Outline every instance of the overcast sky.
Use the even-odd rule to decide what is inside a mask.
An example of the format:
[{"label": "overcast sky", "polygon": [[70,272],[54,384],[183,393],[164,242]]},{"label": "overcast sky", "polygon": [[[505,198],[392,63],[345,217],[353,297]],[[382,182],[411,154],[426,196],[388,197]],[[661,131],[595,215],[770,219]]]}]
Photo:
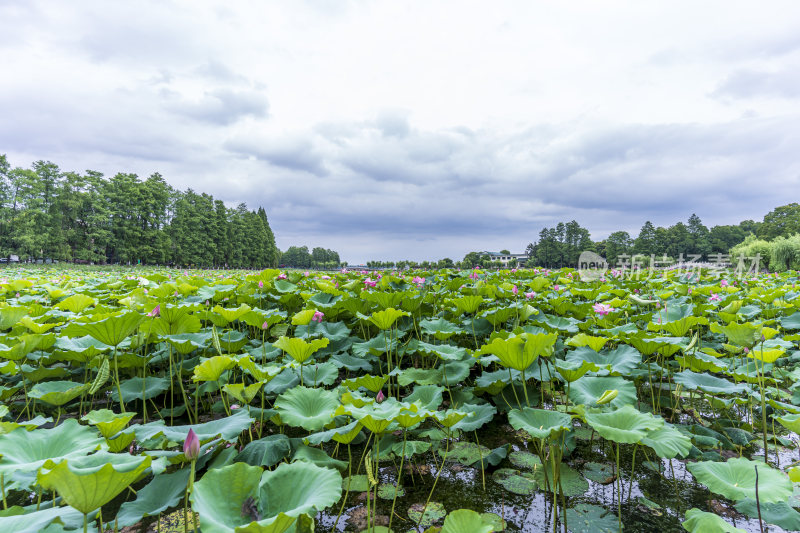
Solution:
[{"label": "overcast sky", "polygon": [[773,207],[800,200],[800,4],[796,1],[742,1],[384,1],[334,0],[137,2],[0,0],[0,149],[14,166],[28,167],[37,159],[52,160],[65,170],[161,174],[176,188],[207,192],[233,206],[241,202],[266,209],[280,248],[301,244],[334,248],[351,264],[373,259],[459,259],[472,249],[523,251],[543,227],[576,218],[598,240],[621,228],[636,235],[646,219],[667,226],[697,213],[708,226],[761,218]]}]

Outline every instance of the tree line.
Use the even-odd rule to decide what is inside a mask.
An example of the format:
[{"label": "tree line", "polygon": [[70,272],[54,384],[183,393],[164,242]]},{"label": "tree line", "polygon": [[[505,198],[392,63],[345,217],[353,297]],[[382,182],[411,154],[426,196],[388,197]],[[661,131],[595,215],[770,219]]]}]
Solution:
[{"label": "tree line", "polygon": [[764,267],[769,266],[771,258],[775,256],[772,264],[777,268],[800,268],[800,237],[793,237],[800,233],[800,204],[792,203],[774,209],[764,216],[763,221],[746,220],[734,225],[718,225],[707,228],[696,214],[692,214],[686,222],[679,222],[667,227],[656,227],[651,221],[646,221],[635,238],[626,231],[617,231],[600,241],[592,241],[587,229],[583,228],[574,220],[567,223],[560,222],[553,228],[543,228],[539,233],[539,239],[527,246],[526,251],[530,264],[547,267],[576,266],[581,252],[588,250],[603,256],[612,267],[623,262],[630,264],[635,257],[649,266],[650,259],[673,261],[711,261],[728,256],[737,256],[741,253],[751,258],[758,252]]},{"label": "tree line", "polygon": [[91,170],[82,173],[62,171],[54,162],[37,161],[29,168],[11,168],[5,155],[0,155],[0,257],[16,255],[22,260],[46,259],[92,263],[151,264],[202,267],[262,268],[278,265],[280,254],[264,208],[250,211],[243,202],[233,209],[208,194],[173,189],[158,172],[144,179],[130,173],[118,173],[110,178]]},{"label": "tree line", "polygon": [[325,269],[338,268],[341,264],[345,265],[348,263],[342,263],[339,255],[336,251],[320,247],[314,247],[310,252],[307,246],[292,246],[280,255],[280,265],[295,268],[310,268]]}]

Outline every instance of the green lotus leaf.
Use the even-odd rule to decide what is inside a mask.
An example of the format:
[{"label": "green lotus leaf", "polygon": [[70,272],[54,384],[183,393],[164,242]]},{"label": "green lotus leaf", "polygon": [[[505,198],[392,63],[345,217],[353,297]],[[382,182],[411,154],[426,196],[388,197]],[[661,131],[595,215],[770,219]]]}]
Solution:
[{"label": "green lotus leaf", "polygon": [[690,438],[679,431],[674,426],[665,423],[662,428],[654,431],[650,431],[639,443],[652,448],[659,457],[663,458],[672,459],[676,457],[687,457],[692,448],[692,443]]},{"label": "green lotus leaf", "polygon": [[349,424],[324,431],[312,434],[305,438],[304,443],[315,446],[327,441],[334,439],[338,442],[346,444],[354,439],[359,433],[362,427],[358,421],[354,421]]},{"label": "green lotus leaf", "polygon": [[[254,522],[264,525],[271,523],[270,517],[262,520],[242,512],[244,504],[248,501],[255,505],[263,470],[259,467],[237,462],[224,467],[208,471],[199,481],[195,482],[190,498],[193,510],[199,514],[199,525],[204,533],[231,533]],[[284,489],[290,489],[291,484]]]},{"label": "green lotus leaf", "polygon": [[[43,531],[48,531],[48,525],[59,524],[72,530],[76,530],[82,527],[84,520],[84,515],[75,509],[60,507],[43,508],[39,511],[27,512],[22,507],[14,506],[2,512],[0,516],[0,530],[17,533],[39,533]],[[90,527],[88,531],[97,532],[96,528]]]},{"label": "green lotus leaf", "polygon": [[446,340],[456,334],[465,333],[465,330],[450,322],[443,318],[440,317],[432,320],[428,319],[421,320],[419,324],[420,328],[426,333],[433,336],[440,341]]},{"label": "green lotus leaf", "polygon": [[29,316],[24,316],[18,323],[24,326],[33,333],[38,334],[45,333],[58,326],[63,323],[39,323],[35,321]]},{"label": "green lotus leaf", "polygon": [[331,421],[333,415],[339,405],[338,394],[334,391],[328,391],[324,389],[297,386],[280,395],[275,402],[275,407],[284,423],[297,427],[301,427],[309,431],[318,431]]},{"label": "green lotus leaf", "polygon": [[686,520],[682,523],[683,528],[692,533],[746,533],[744,529],[737,528],[727,522],[719,516],[713,513],[702,511],[696,508],[692,508],[685,513]]},{"label": "green lotus leaf", "polygon": [[800,531],[800,514],[787,502],[766,503],[760,502],[758,507],[755,499],[745,499],[738,502],[735,506],[736,510],[752,518],[757,519],[760,513],[763,520],[767,523],[776,525],[788,531]]},{"label": "green lotus leaf", "polygon": [[108,409],[102,409],[98,410],[94,410],[86,414],[80,419],[97,427],[103,437],[107,439],[111,438],[124,428],[133,417],[137,413],[127,412],[118,414]]},{"label": "green lotus leaf", "polygon": [[193,332],[191,333],[181,333],[165,335],[160,335],[159,338],[167,341],[180,354],[185,355],[199,349],[202,350],[209,346],[212,339],[212,332]]},{"label": "green lotus leaf", "polygon": [[[447,452],[447,461],[457,462],[466,466],[471,466],[476,464],[480,465],[481,461],[490,454],[489,448],[475,443],[462,441],[454,443]],[[439,447],[438,454],[444,458],[445,451],[444,447]]]},{"label": "green lotus leaf", "polygon": [[800,433],[800,414],[790,414],[788,415],[784,415],[780,417],[775,418],[778,422],[790,431],[796,433]]},{"label": "green lotus leaf", "polygon": [[222,374],[228,370],[236,366],[237,361],[233,357],[224,355],[219,355],[202,360],[202,362],[193,369],[193,381],[197,382],[206,381],[215,381],[219,380]]},{"label": "green lotus leaf", "polygon": [[78,360],[85,363],[89,361],[96,356],[112,349],[112,347],[103,343],[88,335],[81,337],[58,337],[55,343],[55,348],[64,352],[69,355],[76,356],[81,356]]},{"label": "green lotus leaf", "polygon": [[64,405],[89,390],[92,384],[77,384],[71,381],[47,381],[49,382],[37,383],[28,391],[28,396],[49,404],[56,406]]},{"label": "green lotus leaf", "polygon": [[471,314],[475,314],[484,300],[482,296],[478,295],[466,295],[461,297],[450,300],[450,303],[454,305],[459,315],[464,313]]},{"label": "green lotus leaf", "polygon": [[459,406],[459,410],[463,411],[468,413],[466,417],[452,426],[454,429],[458,429],[462,431],[469,432],[475,431],[491,421],[497,412],[496,406],[488,404],[464,404]]},{"label": "green lotus leaf", "polygon": [[349,486],[349,491],[354,492],[365,492],[370,490],[370,486],[368,476],[363,474],[361,475],[355,475],[343,478],[342,487],[346,492]]},{"label": "green lotus leaf", "polygon": [[[168,378],[156,377],[150,377],[144,378],[138,377],[134,377],[120,382],[120,388],[122,392],[124,402],[130,402],[136,400],[155,398],[170,388],[170,381]],[[119,402],[119,395],[117,389],[113,388],[111,394],[112,401]]]},{"label": "green lotus leaf", "polygon": [[414,523],[418,523],[424,528],[428,528],[446,516],[446,511],[442,503],[436,502],[428,502],[427,507],[422,503],[418,503],[411,506],[407,512],[408,516]]},{"label": "green lotus leaf", "polygon": [[548,439],[559,435],[564,431],[572,430],[572,418],[567,414],[550,410],[527,408],[527,407],[520,410],[514,409],[508,412],[508,416],[509,422],[514,429],[526,431],[531,437],[539,439]]},{"label": "green lotus leaf", "polygon": [[152,458],[148,456],[133,456],[126,454],[115,454],[101,451],[92,455],[64,460],[56,464],[51,460],[47,461],[37,475],[37,483],[47,490],[55,490],[72,507],[85,514],[95,510],[112,500],[123,490],[139,478],[142,473],[151,465]]},{"label": "green lotus leaf", "polygon": [[57,303],[54,307],[72,312],[77,314],[82,312],[87,307],[98,304],[95,299],[84,294],[74,294]]},{"label": "green lotus leaf", "polygon": [[249,355],[241,357],[238,361],[238,364],[241,369],[251,375],[255,380],[266,383],[283,371],[285,367],[277,365],[269,365],[263,366],[252,361]]},{"label": "green lotus leaf", "polygon": [[580,361],[574,361],[556,360],[555,365],[556,370],[566,382],[571,383],[581,378],[589,371],[597,372],[600,368],[594,363],[581,359]]},{"label": "green lotus leaf", "polygon": [[383,433],[389,426],[407,406],[398,402],[392,398],[388,398],[382,403],[367,403],[360,407],[353,405],[340,405],[335,411],[334,415],[348,414],[362,423],[365,428],[376,434]]},{"label": "green lotus leaf", "polygon": [[[303,372],[303,384],[313,386],[331,385],[339,378],[339,369],[332,361],[327,361],[323,363],[317,363],[305,366]],[[298,377],[301,376],[299,367],[292,369],[297,373]]]},{"label": "green lotus leaf", "polygon": [[664,420],[651,414],[643,413],[630,405],[624,405],[623,407],[614,411],[597,413],[586,413],[585,418],[587,423],[604,438],[613,442],[629,444],[637,443],[647,436],[649,432],[661,429],[664,425]]},{"label": "green lotus leaf", "polygon": [[94,452],[103,446],[104,440],[98,436],[96,432],[89,428],[81,425],[74,419],[68,419],[59,425],[51,429],[40,429],[28,431],[23,428],[19,428],[5,435],[0,435],[0,472],[9,473],[14,471],[31,472],[35,471],[50,459],[57,461],[76,458]]},{"label": "green lotus leaf", "polygon": [[552,353],[553,346],[557,338],[557,334],[534,334],[524,333],[507,339],[497,337],[488,344],[484,345],[476,354],[491,354],[498,357],[502,365],[519,371],[525,371],[540,355],[545,356]]},{"label": "green lotus leaf", "polygon": [[784,329],[791,330],[795,330],[800,329],[800,311],[798,311],[789,316],[783,317],[780,319],[781,325]]},{"label": "green lotus leaf", "polygon": [[254,466],[272,467],[285,458],[288,457],[291,451],[291,446],[288,436],[281,434],[268,436],[248,443],[240,453],[234,459],[235,462],[244,462]]},{"label": "green lotus leaf", "polygon": [[258,382],[249,385],[241,384],[227,384],[222,387],[222,390],[233,397],[244,405],[248,404],[255,398],[264,383]]},{"label": "green lotus leaf", "polygon": [[459,509],[448,514],[445,519],[441,533],[490,533],[495,531],[493,524],[485,522],[482,515],[472,510],[464,509]]},{"label": "green lotus leaf", "polygon": [[218,305],[211,310],[216,313],[222,317],[227,323],[233,322],[237,320],[244,315],[252,309],[246,304],[242,304],[237,308],[224,308]]},{"label": "green lotus leaf", "polygon": [[635,348],[626,345],[622,345],[612,350],[606,350],[599,353],[586,346],[570,352],[566,356],[567,361],[577,362],[584,361],[590,362],[600,368],[604,367],[610,370],[613,375],[629,375],[641,362],[641,355]]},{"label": "green lotus leaf", "polygon": [[576,347],[582,347],[587,346],[596,352],[599,352],[602,348],[610,339],[606,337],[597,337],[588,335],[584,333],[579,333],[568,340],[565,344]]},{"label": "green lotus leaf", "polygon": [[450,361],[461,361],[468,357],[466,349],[448,344],[443,344],[435,345],[420,341],[417,344],[417,350],[418,352],[430,355],[434,355],[443,360]]},{"label": "green lotus leaf", "polygon": [[340,499],[342,490],[342,476],[334,469],[321,467],[305,461],[290,463],[283,463],[274,470],[265,472],[262,477],[259,487],[260,504],[263,516],[276,516],[279,512],[291,516],[298,516],[302,514],[314,514],[334,504]]},{"label": "green lotus leaf", "polygon": [[389,330],[399,318],[405,316],[410,316],[407,312],[395,309],[391,307],[380,311],[372,313],[369,318],[370,321],[381,330]]},{"label": "green lotus leaf", "polygon": [[2,313],[0,313],[0,331],[8,329],[17,324],[24,316],[28,315],[28,310],[24,307],[4,307]]},{"label": "green lotus leaf", "polygon": [[608,391],[613,390],[617,390],[619,394],[607,405],[617,408],[627,405],[632,405],[637,403],[636,388],[634,384],[621,377],[602,377],[584,376],[570,385],[569,396],[570,400],[576,404],[581,404],[587,407],[595,406],[597,401]]},{"label": "green lotus leaf", "polygon": [[763,463],[742,458],[731,458],[726,463],[709,461],[704,461],[688,464],[687,468],[699,482],[705,485],[710,491],[735,501],[747,498],[755,498],[756,466],[758,469],[758,482],[759,496],[761,503],[774,503],[788,500],[793,490],[792,483],[785,474],[768,466]]},{"label": "green lotus leaf", "polygon": [[720,326],[719,324],[712,322],[709,327],[712,332],[724,334],[730,343],[742,347],[752,348],[761,337],[760,327],[749,322],[741,324],[737,323],[732,323],[725,326]]},{"label": "green lotus leaf", "polygon": [[738,394],[748,391],[749,387],[745,384],[735,384],[723,378],[716,377],[706,373],[696,373],[688,370],[673,374],[674,381],[682,385],[688,390],[700,390],[712,394]]},{"label": "green lotus leaf", "polygon": [[388,379],[388,376],[374,376],[367,374],[350,379],[344,380],[341,384],[354,391],[360,387],[364,387],[371,392],[376,393],[382,389]]},{"label": "green lotus leaf", "polygon": [[136,330],[146,317],[136,312],[132,311],[112,316],[95,322],[81,324],[73,323],[66,327],[64,331],[67,335],[73,337],[78,336],[89,335],[103,343],[112,346],[117,346]]},{"label": "green lotus leaf", "polygon": [[405,454],[406,459],[410,459],[413,455],[427,452],[431,447],[431,443],[422,441],[405,441],[405,451],[403,450],[404,446],[404,442],[397,442],[392,445],[392,451],[398,458]]},{"label": "green lotus leaf", "polygon": [[183,468],[172,473],[156,475],[146,486],[138,490],[134,501],[128,501],[122,504],[115,518],[118,525],[122,527],[133,526],[148,516],[156,516],[170,508],[177,506],[184,497],[189,476],[189,468]]},{"label": "green lotus leaf", "polygon": [[531,495],[539,489],[539,484],[535,474],[526,472],[520,472],[514,469],[502,468],[495,471],[492,475],[492,479],[509,491],[516,494],[523,495]]},{"label": "green lotus leaf", "polygon": [[419,402],[423,410],[435,411],[441,404],[443,400],[443,396],[444,388],[436,385],[417,385],[411,393],[403,399],[407,403]]},{"label": "green lotus leaf", "polygon": [[290,338],[282,336],[272,345],[278,348],[289,354],[293,359],[299,363],[303,363],[313,355],[318,350],[327,346],[331,342],[327,338],[311,340],[311,343],[299,338]]},{"label": "green lotus leaf", "polygon": [[579,503],[567,509],[567,521],[569,529],[572,533],[618,533],[619,529],[617,516],[600,506],[583,503]]},{"label": "green lotus leaf", "polygon": [[176,443],[183,443],[190,429],[194,430],[201,442],[207,442],[214,438],[219,437],[226,441],[233,441],[255,421],[246,409],[240,409],[235,411],[233,415],[204,423],[191,425],[168,426],[161,420],[143,425],[139,424],[131,426],[126,432],[134,431],[139,442],[145,442],[163,436],[168,441]]}]

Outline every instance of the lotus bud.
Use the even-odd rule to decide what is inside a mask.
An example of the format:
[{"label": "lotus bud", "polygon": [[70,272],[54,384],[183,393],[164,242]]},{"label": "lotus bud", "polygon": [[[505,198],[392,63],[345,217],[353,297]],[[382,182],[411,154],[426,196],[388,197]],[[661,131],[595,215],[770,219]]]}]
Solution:
[{"label": "lotus bud", "polygon": [[262,325],[261,324],[261,329],[265,331],[268,329],[269,325],[267,321],[264,321]]},{"label": "lotus bud", "polygon": [[200,444],[199,439],[196,433],[190,428],[184,443],[183,450],[184,455],[190,460],[196,460],[199,455]]},{"label": "lotus bud", "polygon": [[156,305],[147,315],[149,317],[155,317],[159,315],[160,313],[160,304]]},{"label": "lotus bud", "polygon": [[258,287],[261,288],[265,287],[264,286],[264,284],[262,280],[261,279],[258,283]]},{"label": "lotus bud", "polygon": [[376,396],[376,401],[377,403],[381,403],[385,400],[385,396],[382,391],[381,389]]}]

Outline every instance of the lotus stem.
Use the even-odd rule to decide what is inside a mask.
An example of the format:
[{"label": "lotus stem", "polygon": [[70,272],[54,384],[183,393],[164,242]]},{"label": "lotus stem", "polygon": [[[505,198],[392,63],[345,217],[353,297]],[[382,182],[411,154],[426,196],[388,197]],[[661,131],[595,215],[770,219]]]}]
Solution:
[{"label": "lotus stem", "polygon": [[[527,390],[527,386],[525,372],[523,368],[522,373],[522,378],[523,390],[527,408],[531,406],[530,405]],[[541,366],[540,368],[540,374],[541,372]]]},{"label": "lotus stem", "polygon": [[430,501],[432,495],[442,471],[444,468],[449,450],[450,428],[448,427],[445,452],[442,462],[441,467],[437,470],[437,474],[424,506],[421,512],[420,517],[416,525],[416,528],[419,529],[421,521],[423,520],[425,512]]},{"label": "lotus stem", "polygon": [[620,447],[619,443],[616,443],[616,471],[617,475],[618,495],[618,522],[619,530],[622,531],[621,510],[622,486],[621,474],[620,470],[619,447]]},{"label": "lotus stem", "polygon": [[761,533],[764,533],[764,529],[763,524],[761,512],[758,485],[758,469],[757,465],[754,465],[755,473],[755,496],[760,529]]},{"label": "lotus stem", "polygon": [[476,440],[476,444],[478,445],[479,455],[480,453],[481,467],[482,487],[485,494],[486,489],[485,486],[485,471],[484,466],[483,455],[481,451],[480,450],[480,446],[478,438],[477,430],[475,430],[474,433]]},{"label": "lotus stem", "polygon": [[401,460],[400,467],[398,472],[392,505],[390,513],[388,529],[391,530],[391,527],[393,519],[395,506],[398,492],[399,492],[401,480],[403,472],[404,461],[405,457],[406,445],[406,430],[404,427],[403,436],[403,443]]},{"label": "lotus stem", "polygon": [[336,531],[337,524],[340,519],[347,501],[349,495],[351,482],[352,482],[352,459],[351,452],[350,443],[347,444],[348,456],[348,481],[346,490],[345,495],[343,499],[342,504],[338,513],[332,529]]},{"label": "lotus stem", "polygon": [[7,504],[6,493],[4,483],[4,473],[0,473],[0,490],[2,491],[2,495],[3,509],[7,511]]}]

